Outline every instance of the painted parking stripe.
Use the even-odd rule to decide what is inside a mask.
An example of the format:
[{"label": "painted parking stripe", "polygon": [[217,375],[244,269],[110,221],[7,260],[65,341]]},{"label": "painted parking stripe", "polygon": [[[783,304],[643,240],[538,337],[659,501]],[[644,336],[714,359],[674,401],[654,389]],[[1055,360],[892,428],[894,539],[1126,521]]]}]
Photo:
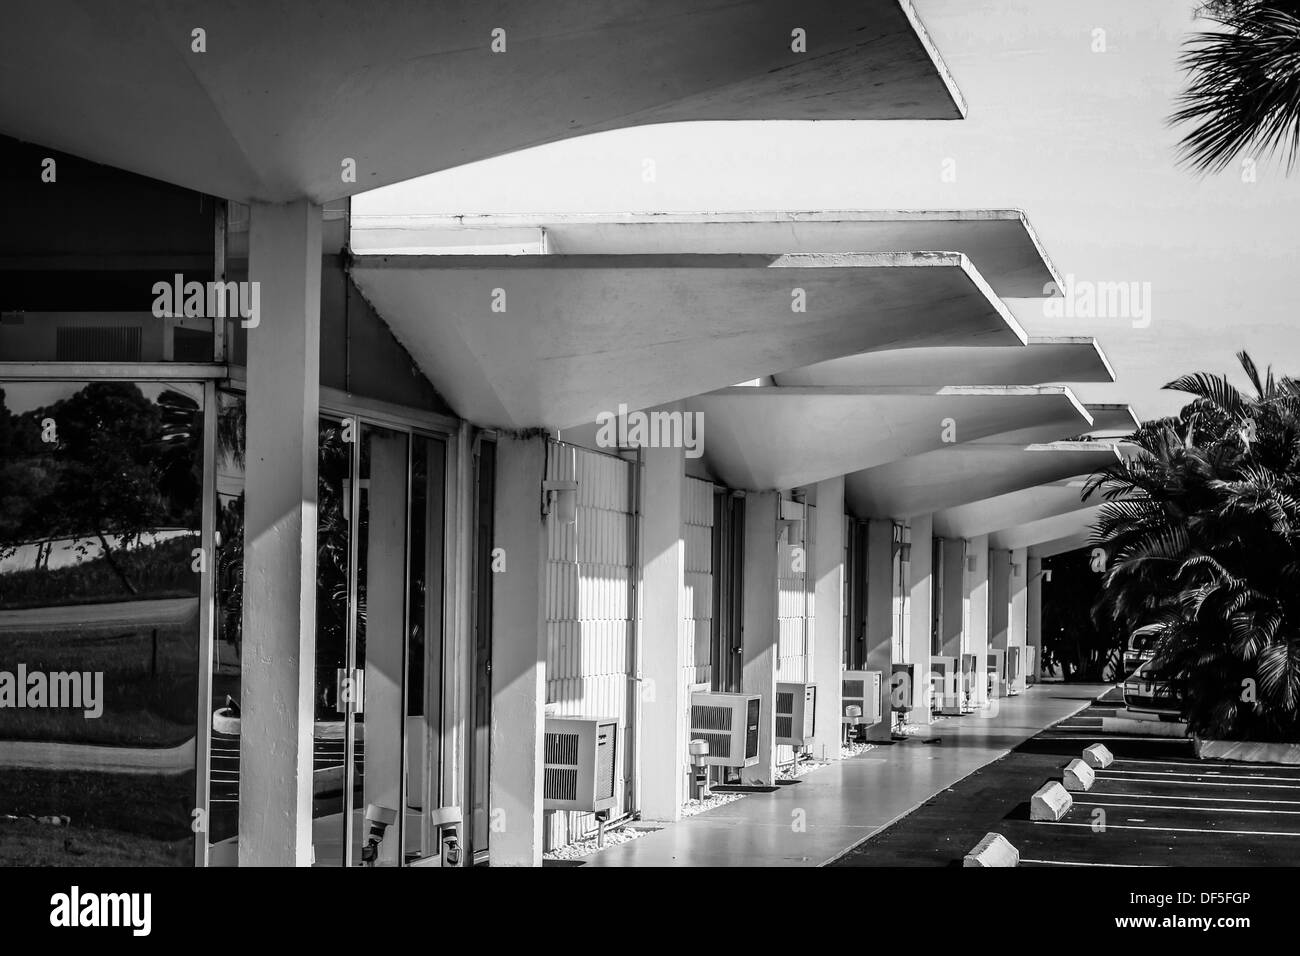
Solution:
[{"label": "painted parking stripe", "polygon": [[[1185,738],[1154,736],[1134,736],[1107,734],[1102,736],[1105,741],[1119,740],[1132,741],[1156,741],[1185,744],[1190,742]],[[1088,734],[1081,732],[1075,736],[1040,735],[1033,740],[1068,740],[1072,741],[1087,738]]]},{"label": "painted parking stripe", "polygon": [[1157,868],[1164,865],[1148,864],[1128,864],[1093,862],[1065,861],[1043,860],[1021,858],[1019,863],[1026,863],[1050,866],[1083,866],[1125,868]]},{"label": "painted parking stripe", "polygon": [[[1237,835],[1279,837],[1300,837],[1300,832],[1276,831],[1228,830],[1196,828],[1182,828],[1163,826],[1131,826],[1115,824],[1106,824],[1103,830],[1130,830],[1183,833],[1202,833],[1216,835]],[[1094,828],[1094,824],[1044,821],[1031,821],[1034,825],[1052,827],[1065,827]]]},{"label": "painted parking stripe", "polygon": [[[1187,766],[1207,768],[1211,770],[1223,770],[1228,769],[1245,771],[1249,768],[1239,763],[1221,763],[1201,761],[1153,760],[1147,760],[1136,758],[1116,758],[1114,764],[1152,764],[1170,766]],[[1266,767],[1260,766],[1260,772],[1267,770],[1276,772],[1287,768],[1271,766]],[[1296,779],[1300,779],[1300,768],[1296,768]]]},{"label": "painted parking stripe", "polygon": [[1300,790],[1300,784],[1255,783],[1233,782],[1221,780],[1171,780],[1167,779],[1103,778],[1098,775],[1098,782],[1104,782],[1120,784],[1125,783],[1136,783],[1155,784],[1173,786],[1214,786],[1227,788]]},{"label": "painted parking stripe", "polygon": [[1291,805],[1300,806],[1300,801],[1292,800],[1263,799],[1253,798],[1236,798],[1228,796],[1199,796],[1175,794],[1141,794],[1119,793],[1104,793],[1096,791],[1091,791],[1092,796],[1106,796],[1129,799],[1182,800],[1203,802],[1208,801],[1220,801],[1234,803],[1253,803],[1273,805]]},{"label": "painted parking stripe", "polygon": [[1300,810],[1282,810],[1247,808],[1231,807],[1206,807],[1200,806],[1194,807],[1147,804],[1114,803],[1075,799],[1074,803],[1080,805],[1098,806],[1133,809],[1153,809],[1177,811],[1208,813],[1212,812],[1293,815],[1300,815]]},{"label": "painted parking stripe", "polygon": [[1134,770],[1116,770],[1108,768],[1099,771],[1104,774],[1112,774],[1181,777],[1179,778],[1214,776],[1219,779],[1244,780],[1264,780],[1300,782],[1296,777],[1251,775],[1245,774],[1222,774],[1188,773],[1176,771]]}]

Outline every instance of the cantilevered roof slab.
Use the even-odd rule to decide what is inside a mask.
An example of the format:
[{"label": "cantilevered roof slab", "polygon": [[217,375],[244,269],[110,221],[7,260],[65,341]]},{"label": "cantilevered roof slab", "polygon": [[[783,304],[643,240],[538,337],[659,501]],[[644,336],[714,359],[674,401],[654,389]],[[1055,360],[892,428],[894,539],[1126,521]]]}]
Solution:
[{"label": "cantilevered roof slab", "polygon": [[1093,418],[1093,426],[1087,434],[1098,436],[1121,436],[1131,434],[1140,423],[1130,406],[1123,404],[1088,404],[1088,409]]},{"label": "cantilevered roof slab", "polygon": [[[926,252],[944,250],[965,253],[999,297],[1043,297],[1045,284],[1061,282],[1023,213],[1018,210],[789,212],[785,211],[691,214],[578,214],[454,216],[440,215],[366,215],[354,207],[351,223],[351,247],[357,254],[538,254],[823,253]],[[1065,344],[1059,359],[1042,349],[1038,359],[1079,375],[1023,381],[995,373],[1003,367],[1022,367],[1008,355],[999,364],[990,356],[984,359],[990,374],[976,379],[928,379],[821,383],[792,381],[782,384],[1038,384],[1050,381],[1112,381],[1113,375],[1091,339],[1042,341]]]},{"label": "cantilevered roof slab", "polygon": [[[965,107],[908,0],[810,4],[793,0],[686,0],[575,2],[428,0],[339,0],[107,3],[97,0],[10,0],[0,36],[0,133],[210,194],[243,201],[329,200],[518,149],[603,130],[690,120],[872,120],[961,118]],[[791,51],[794,27],[806,30],[807,53]],[[355,162],[354,182],[341,175],[347,160]],[[202,53],[195,50],[194,29],[204,30]]]},{"label": "cantilevered roof slab", "polygon": [[726,485],[739,490],[788,489],[945,447],[945,419],[961,422],[959,436],[968,441],[1035,423],[1078,424],[1086,421],[1086,414],[1069,390],[1061,387],[984,387],[819,389],[735,386],[693,398],[686,403],[688,410],[702,413],[704,454],[713,470]]},{"label": "cantilevered roof slab", "polygon": [[[1025,334],[967,259],[960,254],[800,255],[718,255],[368,256],[355,259],[350,271],[359,288],[457,413],[479,425],[506,428],[568,428],[592,422],[600,412],[648,408],[837,356],[870,350],[959,342],[970,346],[1023,344]],[[1087,428],[1087,416],[1079,415],[1075,428]]]},{"label": "cantilevered roof slab", "polygon": [[974,385],[987,384],[1032,385],[1060,383],[1114,382],[1114,372],[1094,338],[1043,338],[1029,337],[1028,345],[974,350],[952,346],[870,353],[843,357],[777,375],[776,384],[790,386],[905,385]]},{"label": "cantilevered roof slab", "polygon": [[1040,544],[1035,544],[1029,547],[1029,556],[1037,558],[1047,558],[1072,551],[1090,547],[1090,531],[1085,530]]},{"label": "cantilevered roof slab", "polygon": [[1080,497],[1086,482],[1086,477],[1075,476],[1071,478],[1031,487],[937,511],[934,515],[934,532],[937,537],[969,538],[1072,512],[1085,506]]},{"label": "cantilevered roof slab", "polygon": [[989,535],[990,548],[1004,549],[1029,548],[1039,544],[1088,533],[1097,520],[1101,505],[1092,505],[1071,511],[1006,528]]},{"label": "cantilevered roof slab", "polygon": [[1026,445],[1001,444],[996,436],[898,460],[846,476],[845,498],[851,512],[859,516],[886,517],[900,520],[1090,473],[1120,460],[1115,445],[1101,442],[1054,442]]}]

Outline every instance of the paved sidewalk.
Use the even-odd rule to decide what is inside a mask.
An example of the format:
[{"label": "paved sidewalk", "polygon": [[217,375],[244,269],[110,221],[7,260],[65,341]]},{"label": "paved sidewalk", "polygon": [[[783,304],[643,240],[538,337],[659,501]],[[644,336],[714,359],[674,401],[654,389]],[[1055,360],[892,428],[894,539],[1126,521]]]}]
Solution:
[{"label": "paved sidewalk", "polygon": [[[828,863],[979,768],[999,758],[1045,728],[1086,708],[1108,685],[1037,684],[1021,696],[1001,700],[997,716],[948,718],[932,724],[927,735],[941,740],[927,744],[918,739],[879,747],[855,757],[830,764],[802,777],[801,782],[768,794],[753,794],[635,840],[607,848],[585,859],[588,866],[820,866]],[[802,818],[802,830],[794,825]]]}]

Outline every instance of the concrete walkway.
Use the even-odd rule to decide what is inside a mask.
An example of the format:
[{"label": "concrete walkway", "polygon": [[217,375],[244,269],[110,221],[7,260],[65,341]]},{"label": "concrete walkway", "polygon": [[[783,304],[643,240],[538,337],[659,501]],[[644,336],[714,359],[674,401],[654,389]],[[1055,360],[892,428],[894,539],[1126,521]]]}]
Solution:
[{"label": "concrete walkway", "polygon": [[[1021,696],[1000,700],[997,715],[941,719],[929,727],[929,733],[901,744],[881,745],[858,756],[827,765],[770,794],[753,794],[640,838],[599,851],[585,860],[587,866],[821,866],[831,861],[976,770],[1002,756],[1043,729],[1086,708],[1108,685],[1038,684]],[[920,737],[939,737],[939,742],[923,744]]]}]

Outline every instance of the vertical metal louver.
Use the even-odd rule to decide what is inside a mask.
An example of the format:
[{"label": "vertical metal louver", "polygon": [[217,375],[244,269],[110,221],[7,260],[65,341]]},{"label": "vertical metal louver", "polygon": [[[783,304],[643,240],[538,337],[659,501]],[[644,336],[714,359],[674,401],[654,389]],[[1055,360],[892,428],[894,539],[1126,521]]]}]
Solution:
[{"label": "vertical metal louver", "polygon": [[595,791],[597,799],[613,798],[616,792],[617,772],[616,760],[617,756],[616,737],[616,726],[610,725],[597,732],[596,753]]},{"label": "vertical metal louver", "polygon": [[757,758],[759,751],[759,733],[761,702],[760,698],[751,698],[747,707],[745,756]]},{"label": "vertical metal louver", "polygon": [[142,329],[138,326],[87,326],[68,326],[56,328],[56,360],[82,362],[139,362],[142,358]]}]

